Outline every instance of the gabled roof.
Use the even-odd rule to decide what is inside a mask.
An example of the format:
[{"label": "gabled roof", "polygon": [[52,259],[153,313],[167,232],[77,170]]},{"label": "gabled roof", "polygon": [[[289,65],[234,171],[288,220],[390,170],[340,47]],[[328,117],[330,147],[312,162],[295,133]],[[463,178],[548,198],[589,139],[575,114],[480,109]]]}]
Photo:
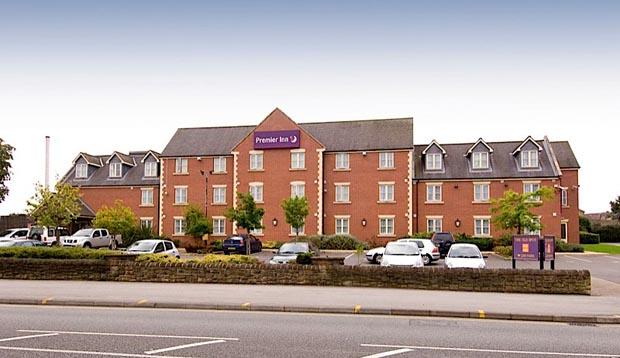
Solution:
[{"label": "gabled roof", "polygon": [[136,165],[136,163],[133,157],[129,155],[124,154],[117,151],[116,151],[106,160],[106,164],[109,164],[110,162],[115,156],[124,164],[132,167]]},{"label": "gabled roof", "polygon": [[478,144],[482,144],[485,146],[486,146],[490,153],[493,153],[493,148],[486,143],[482,138],[479,138],[467,151],[465,155],[466,156],[470,155],[473,151],[476,146],[478,146]]},{"label": "gabled roof", "polygon": [[555,154],[555,156],[560,167],[564,169],[575,169],[580,168],[578,161],[568,141],[556,141],[552,142],[549,142]]},{"label": "gabled roof", "polygon": [[543,147],[538,143],[530,136],[529,136],[514,150],[513,150],[511,154],[514,155],[520,151],[523,146],[529,142],[533,143],[536,147],[537,145],[538,150],[541,151],[543,150]]},{"label": "gabled roof", "polygon": [[109,164],[106,160],[110,158],[110,155],[105,155],[91,156],[104,164],[95,170],[88,178],[75,179],[75,172],[76,168],[74,164],[67,173],[62,177],[61,181],[76,187],[95,187],[118,186],[154,186],[159,185],[159,177],[144,177],[144,163],[140,161],[148,151],[143,151],[139,152],[132,152],[124,158],[136,164],[124,170],[123,177],[119,178],[109,178]]},{"label": "gabled roof", "polygon": [[437,146],[442,152],[443,155],[446,155],[447,153],[445,149],[435,140],[433,139],[430,144],[429,143],[423,151],[422,150],[422,155],[425,155],[428,150],[433,146]]},{"label": "gabled roof", "polygon": [[94,167],[99,167],[103,166],[103,162],[102,162],[101,158],[86,153],[80,152],[73,161],[73,165],[75,165],[79,159],[79,158],[83,158],[86,162],[89,165],[96,166]]},{"label": "gabled roof", "polygon": [[159,162],[159,159],[160,153],[156,152],[152,150],[148,150],[139,162],[144,163],[146,159],[150,156],[151,156],[156,159],[157,162]]}]

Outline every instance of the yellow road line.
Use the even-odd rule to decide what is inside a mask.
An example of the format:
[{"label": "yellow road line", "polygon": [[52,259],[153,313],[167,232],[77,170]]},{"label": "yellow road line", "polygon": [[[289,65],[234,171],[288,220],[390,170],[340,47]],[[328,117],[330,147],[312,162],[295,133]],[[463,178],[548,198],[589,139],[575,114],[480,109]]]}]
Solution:
[{"label": "yellow road line", "polygon": [[51,301],[55,298],[53,297],[48,297],[44,299],[40,302],[44,305],[45,305],[50,301]]},{"label": "yellow road line", "polygon": [[248,302],[241,304],[242,309],[243,308],[247,308],[246,309],[250,308],[251,304],[250,302]]},{"label": "yellow road line", "polygon": [[355,305],[354,309],[354,313],[360,313],[361,309],[361,305],[357,304],[359,305]]},{"label": "yellow road line", "polygon": [[140,305],[143,304],[147,303],[149,301],[146,299],[140,299],[142,300],[138,300],[137,303],[138,304]]},{"label": "yellow road line", "polygon": [[480,319],[484,319],[486,317],[485,312],[484,310],[478,310],[479,316]]}]

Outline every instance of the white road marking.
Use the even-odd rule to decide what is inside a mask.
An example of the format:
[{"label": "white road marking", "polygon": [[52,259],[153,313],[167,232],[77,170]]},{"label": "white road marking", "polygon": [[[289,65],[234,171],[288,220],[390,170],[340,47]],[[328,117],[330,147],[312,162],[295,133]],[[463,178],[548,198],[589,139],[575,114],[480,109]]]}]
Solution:
[{"label": "white road marking", "polygon": [[591,260],[581,259],[583,258],[578,258],[570,256],[565,257],[568,259],[576,260],[584,262],[592,263],[592,261]]},{"label": "white road marking", "polygon": [[380,353],[362,357],[363,358],[379,358],[386,357],[399,354],[406,353],[412,351],[413,351],[413,349],[405,348],[401,348],[403,349],[399,349]]},{"label": "white road marking", "polygon": [[89,351],[70,350],[52,349],[34,348],[20,347],[0,346],[0,350],[22,351],[31,352],[37,352],[60,353],[69,354],[84,355],[105,356],[118,357],[141,358],[190,358],[192,357],[165,356],[158,356],[142,354],[120,353],[107,352]]},{"label": "white road marking", "polygon": [[208,340],[218,340],[233,341],[237,341],[240,339],[236,338],[212,337],[190,336],[164,335],[135,334],[120,333],[98,332],[91,332],[69,331],[58,331],[36,330],[18,330],[18,332],[41,333],[69,334],[76,335],[85,335],[108,336],[138,337],[163,338],[193,339]]},{"label": "white road marking", "polygon": [[45,334],[32,335],[24,336],[20,336],[8,338],[0,339],[0,342],[4,342],[11,341],[26,339],[33,338],[41,337],[56,336],[59,334],[57,333],[47,333]]},{"label": "white road marking", "polygon": [[606,256],[602,256],[609,259],[613,262],[616,263],[620,263],[616,257],[612,256],[604,255]]},{"label": "white road marking", "polygon": [[356,255],[356,253],[353,253],[349,255],[344,258],[345,261],[351,257]]},{"label": "white road marking", "polygon": [[148,351],[145,352],[145,354],[154,354],[175,350],[179,350],[181,349],[194,347],[211,344],[223,343],[227,342],[224,340],[212,340],[214,341],[209,341],[193,343],[189,344],[175,346],[166,348]]},{"label": "white road marking", "polygon": [[447,351],[470,352],[497,353],[531,355],[569,356],[584,357],[593,357],[616,358],[619,356],[617,355],[606,354],[586,353],[555,352],[531,351],[501,350],[497,349],[468,348],[450,347],[441,347],[419,346],[405,346],[393,345],[371,344],[361,344],[361,346],[366,347],[395,348],[406,348],[414,350],[428,350]]}]

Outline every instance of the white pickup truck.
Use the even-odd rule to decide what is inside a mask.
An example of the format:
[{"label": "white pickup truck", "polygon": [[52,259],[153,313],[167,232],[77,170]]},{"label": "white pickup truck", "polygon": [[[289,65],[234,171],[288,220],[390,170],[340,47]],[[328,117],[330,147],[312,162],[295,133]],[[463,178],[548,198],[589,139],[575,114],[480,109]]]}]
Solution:
[{"label": "white pickup truck", "polygon": [[120,236],[113,237],[108,231],[107,229],[95,228],[96,229],[91,228],[89,229],[82,229],[78,231],[71,236],[63,240],[63,246],[67,246],[89,248],[99,248],[106,247],[113,250],[117,248],[119,244],[122,244]]}]

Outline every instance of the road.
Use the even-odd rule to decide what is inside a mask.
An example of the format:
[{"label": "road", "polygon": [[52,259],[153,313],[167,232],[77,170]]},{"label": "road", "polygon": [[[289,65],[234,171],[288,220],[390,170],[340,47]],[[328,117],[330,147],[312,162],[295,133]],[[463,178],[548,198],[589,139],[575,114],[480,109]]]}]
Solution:
[{"label": "road", "polygon": [[112,357],[369,357],[537,357],[567,356],[584,357],[612,357],[620,355],[620,326],[577,326],[553,323],[536,323],[450,319],[311,314],[175,310],[131,308],[91,308],[28,306],[0,306],[0,356],[9,358]]}]

